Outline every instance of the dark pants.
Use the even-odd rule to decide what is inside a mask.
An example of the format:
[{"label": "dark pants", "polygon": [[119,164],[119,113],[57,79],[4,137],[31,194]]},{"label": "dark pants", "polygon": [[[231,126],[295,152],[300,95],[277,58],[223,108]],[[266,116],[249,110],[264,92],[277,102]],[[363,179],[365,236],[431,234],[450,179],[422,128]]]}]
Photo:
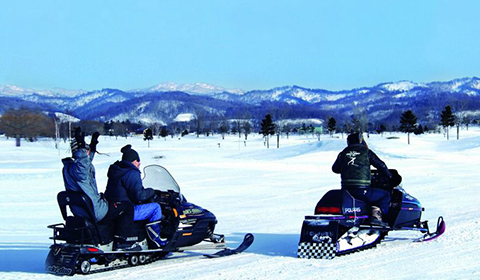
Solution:
[{"label": "dark pants", "polygon": [[133,205],[127,202],[109,202],[109,206],[108,211],[106,215],[98,224],[109,225],[107,226],[110,230],[108,232],[100,233],[102,235],[109,235],[111,238],[114,235],[122,237],[126,239],[127,237],[134,236],[135,234],[132,229],[134,228],[133,218],[134,214],[134,210]]},{"label": "dark pants", "polygon": [[366,186],[368,187],[355,187],[345,188],[354,198],[369,203],[370,205],[377,206],[381,209],[382,213],[384,214],[388,213],[388,211],[390,200],[390,193],[382,189],[374,188]]}]

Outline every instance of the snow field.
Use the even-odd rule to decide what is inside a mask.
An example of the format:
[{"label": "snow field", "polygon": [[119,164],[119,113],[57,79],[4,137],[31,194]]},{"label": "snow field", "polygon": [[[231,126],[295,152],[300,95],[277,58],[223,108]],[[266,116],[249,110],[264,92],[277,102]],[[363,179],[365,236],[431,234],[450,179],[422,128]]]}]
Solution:
[{"label": "snow field", "polygon": [[[280,149],[276,148],[275,138],[271,138],[270,149],[266,149],[260,135],[250,135],[245,145],[244,139],[229,135],[223,141],[220,136],[204,137],[187,136],[181,139],[156,139],[149,144],[140,138],[113,138],[101,136],[98,148],[101,153],[94,160],[99,190],[104,191],[108,166],[121,157],[120,148],[127,143],[139,152],[142,165],[157,164],[165,166],[174,176],[188,200],[213,212],[219,221],[215,232],[226,234],[228,243],[233,247],[241,241],[244,234],[251,231],[255,236],[255,242],[245,253],[221,259],[206,259],[196,253],[174,254],[167,259],[144,266],[129,268],[85,276],[76,274],[72,279],[146,279],[150,278],[177,279],[474,279],[480,278],[479,254],[480,241],[475,237],[480,230],[479,212],[480,184],[477,178],[480,170],[480,129],[476,127],[461,131],[460,140],[456,140],[453,133],[449,141],[439,134],[411,136],[411,145],[407,145],[406,134],[371,135],[367,140],[368,145],[391,168],[397,169],[403,178],[403,186],[412,195],[419,199],[426,210],[423,215],[435,228],[437,216],[444,216],[448,228],[444,236],[432,242],[420,243],[406,242],[405,238],[419,236],[411,232],[392,232],[381,245],[374,249],[329,260],[307,260],[295,258],[303,217],[311,214],[319,198],[330,189],[339,188],[340,176],[331,172],[331,167],[337,155],[346,145],[341,135],[325,136],[319,142],[316,137],[294,136],[281,138]],[[51,231],[45,226],[63,221],[56,202],[56,194],[63,189],[61,158],[68,156],[68,143],[61,142],[57,151],[52,140],[41,140],[35,143],[22,142],[22,147],[16,148],[13,140],[0,137],[0,279],[57,279],[43,272],[43,266],[50,242]]]}]

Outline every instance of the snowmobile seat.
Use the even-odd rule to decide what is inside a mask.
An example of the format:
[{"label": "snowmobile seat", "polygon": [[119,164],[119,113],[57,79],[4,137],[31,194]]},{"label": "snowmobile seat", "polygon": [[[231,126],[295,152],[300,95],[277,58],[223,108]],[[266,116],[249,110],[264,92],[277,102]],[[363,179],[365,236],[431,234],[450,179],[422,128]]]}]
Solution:
[{"label": "snowmobile seat", "polygon": [[[92,203],[89,197],[83,193],[72,191],[63,191],[57,194],[57,200],[63,217],[65,221],[65,227],[61,229],[56,239],[65,240],[69,243],[90,244],[108,244],[113,239],[113,229],[108,223],[96,222]],[[69,216],[67,212],[67,204],[69,207],[74,216]]]},{"label": "snowmobile seat", "polygon": [[342,200],[343,214],[346,215],[350,214],[351,215],[367,215],[370,211],[370,207],[367,202],[355,198],[346,190],[342,190]]},{"label": "snowmobile seat", "polygon": [[315,215],[322,214],[351,215],[365,215],[368,211],[369,208],[366,202],[353,198],[347,190],[330,190],[325,194],[317,204],[315,210]]}]

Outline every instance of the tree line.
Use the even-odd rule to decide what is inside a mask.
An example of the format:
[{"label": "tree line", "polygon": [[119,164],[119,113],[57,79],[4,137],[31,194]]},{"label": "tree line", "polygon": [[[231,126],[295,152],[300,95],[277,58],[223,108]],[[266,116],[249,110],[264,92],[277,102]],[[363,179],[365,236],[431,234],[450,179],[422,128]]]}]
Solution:
[{"label": "tree line", "polygon": [[[280,135],[286,135],[287,139],[291,133],[316,135],[319,140],[323,130],[323,125],[315,125],[311,123],[294,124],[282,114],[282,110],[273,110],[272,114],[266,114],[262,120],[251,119],[248,115],[239,116],[235,120],[220,116],[210,116],[201,112],[196,112],[192,120],[185,122],[173,122],[167,125],[156,123],[147,126],[126,120],[101,122],[92,120],[68,121],[62,120],[56,116],[47,114],[35,109],[20,108],[7,110],[0,118],[0,133],[4,133],[8,137],[15,138],[16,146],[20,146],[21,140],[34,141],[40,137],[49,137],[59,140],[67,141],[71,136],[72,126],[79,127],[88,134],[92,134],[97,131],[104,135],[115,137],[128,137],[133,134],[139,134],[144,133],[145,140],[153,140],[153,136],[165,138],[169,136],[174,137],[181,137],[193,133],[198,137],[202,135],[221,134],[223,139],[227,134],[235,134],[247,140],[249,134],[255,131],[264,136],[267,149],[270,145],[270,137],[277,135],[277,148],[279,147]],[[326,128],[329,134],[338,133],[349,133],[354,131],[371,133],[370,132],[382,133],[386,131],[401,131],[407,133],[408,141],[410,145],[410,133],[420,134],[431,129],[426,125],[422,125],[411,109],[401,113],[398,126],[391,125],[389,130],[386,124],[381,123],[377,124],[370,123],[366,111],[358,109],[353,112],[350,120],[345,121],[341,124],[333,117],[327,117]],[[466,122],[467,130],[469,122],[459,114],[455,115],[449,105],[441,112],[439,125],[444,128],[448,140],[449,138],[449,128],[457,125],[457,138],[459,138],[459,127]],[[145,129],[149,129],[147,138],[145,134]]]},{"label": "tree line", "polygon": [[[377,127],[368,122],[368,117],[363,114],[352,116],[351,122],[344,124],[342,128],[337,127],[337,121],[332,117],[329,118],[327,122],[327,130],[331,135],[335,132],[365,132],[369,133],[373,130],[378,133],[382,133],[387,131],[387,125],[380,123]],[[400,115],[399,126],[392,126],[391,131],[399,131],[407,133],[407,140],[410,145],[410,133],[418,134],[422,134],[430,130],[426,125],[422,126],[419,122],[418,118],[412,110],[407,110]],[[443,127],[447,140],[449,140],[449,133],[450,127],[456,126],[457,130],[457,139],[459,139],[460,127],[463,123],[467,128],[471,121],[464,116],[456,116],[453,112],[451,106],[447,105],[441,112],[439,126]]]}]

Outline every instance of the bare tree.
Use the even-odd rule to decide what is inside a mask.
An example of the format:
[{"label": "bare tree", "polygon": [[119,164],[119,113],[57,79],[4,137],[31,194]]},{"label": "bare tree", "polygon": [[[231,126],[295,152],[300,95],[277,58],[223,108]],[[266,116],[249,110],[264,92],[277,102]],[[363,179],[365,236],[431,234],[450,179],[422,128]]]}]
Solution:
[{"label": "bare tree", "polygon": [[223,118],[220,122],[218,128],[222,136],[222,141],[225,137],[225,134],[227,134],[229,130],[229,126],[228,121],[226,118]]},{"label": "bare tree", "polygon": [[459,139],[460,127],[460,126],[466,122],[467,122],[466,126],[468,131],[468,119],[466,111],[471,100],[469,99],[463,99],[461,100],[457,100],[454,104],[455,114],[455,122],[454,120],[457,130],[457,140]]},{"label": "bare tree", "polygon": [[117,140],[118,136],[126,136],[127,132],[127,126],[123,123],[117,121],[112,124],[113,134],[116,138]]},{"label": "bare tree", "polygon": [[368,132],[368,125],[369,121],[367,113],[365,109],[364,108],[356,107],[354,110],[353,115],[353,119],[354,129],[359,132],[361,133],[366,132]]},{"label": "bare tree", "polygon": [[203,111],[197,110],[195,112],[195,117],[193,120],[197,137],[197,139],[202,132],[205,124],[205,115]]},{"label": "bare tree", "polygon": [[289,113],[289,108],[281,108],[274,111],[274,118],[276,119],[275,124],[275,132],[277,136],[277,148],[279,148],[280,136],[284,129],[286,125],[287,121],[285,120],[287,117]]},{"label": "bare tree", "polygon": [[102,134],[104,133],[104,129],[103,124],[97,121],[91,120],[81,120],[78,125],[80,126],[85,133],[91,135],[95,132],[100,132],[98,133]]},{"label": "bare tree", "polygon": [[242,123],[242,128],[245,138],[246,141],[247,139],[249,134],[250,134],[252,126],[249,120],[244,120]]},{"label": "bare tree", "polygon": [[25,108],[21,108],[19,109],[11,109],[5,112],[0,119],[0,125],[7,137],[14,137],[16,140],[16,146],[21,147],[21,138],[26,138],[34,141],[37,137],[42,136],[55,137],[55,128],[54,121],[39,111],[35,111]]}]

